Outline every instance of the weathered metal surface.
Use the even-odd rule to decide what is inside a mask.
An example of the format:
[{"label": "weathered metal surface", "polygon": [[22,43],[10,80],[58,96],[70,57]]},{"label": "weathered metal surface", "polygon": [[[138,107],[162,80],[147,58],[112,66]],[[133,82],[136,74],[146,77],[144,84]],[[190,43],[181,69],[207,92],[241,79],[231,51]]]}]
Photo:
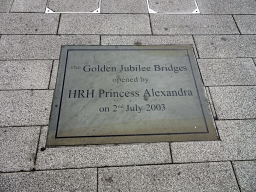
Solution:
[{"label": "weathered metal surface", "polygon": [[167,141],[208,140],[216,140],[217,138],[212,118],[205,95],[204,88],[191,46],[62,46],[57,82],[53,101],[47,142],[47,146],[116,143],[148,142]]}]

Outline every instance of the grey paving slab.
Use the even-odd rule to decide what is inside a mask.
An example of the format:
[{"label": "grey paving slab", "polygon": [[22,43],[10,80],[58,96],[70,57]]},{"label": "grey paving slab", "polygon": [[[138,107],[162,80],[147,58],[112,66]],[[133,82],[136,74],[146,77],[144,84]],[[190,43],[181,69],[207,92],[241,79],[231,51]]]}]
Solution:
[{"label": "grey paving slab", "polygon": [[53,92],[52,90],[24,90],[20,91],[0,91],[0,127],[7,126],[16,126],[37,125],[48,125],[50,110]]},{"label": "grey paving slab", "polygon": [[238,182],[242,192],[249,192],[256,191],[256,161],[234,161],[233,164],[236,176],[238,180]]},{"label": "grey paving slab", "polygon": [[49,0],[47,6],[50,9],[55,12],[92,12],[99,8],[99,4],[100,0],[75,0],[77,1],[71,0],[64,0],[66,1],[60,0]]},{"label": "grey paving slab", "polygon": [[106,192],[107,191],[212,191],[224,191],[233,191],[239,191],[231,165],[229,162],[221,162],[217,163],[204,163],[182,164],[164,165],[150,166],[128,167],[102,168],[99,169],[99,186],[97,190]]},{"label": "grey paving slab", "polygon": [[102,145],[69,147],[53,148],[47,148],[42,151],[41,148],[44,148],[46,143],[47,127],[44,127],[41,134],[39,148],[37,156],[36,165],[36,170],[51,169],[75,168],[108,166],[131,165],[152,164],[171,163],[171,160],[169,148],[169,143],[166,142],[162,143],[151,143],[137,144],[115,145]]},{"label": "grey paving slab", "polygon": [[14,2],[11,9],[11,12],[42,12],[44,13],[45,11],[47,0],[14,0]]},{"label": "grey paving slab", "polygon": [[219,119],[241,119],[256,118],[256,87],[254,86],[226,86],[222,87],[210,87],[210,93],[211,93],[216,112]]},{"label": "grey paving slab", "polygon": [[9,12],[10,8],[11,8],[13,1],[14,0],[0,0],[0,13],[3,12]]},{"label": "grey paving slab", "polygon": [[36,191],[40,192],[51,191],[84,191],[97,192],[97,169],[75,169],[73,170],[58,170],[48,171],[16,173],[10,173],[0,174],[0,191]]},{"label": "grey paving slab", "polygon": [[149,8],[155,12],[160,13],[180,14],[186,14],[199,13],[199,10],[197,10],[196,4],[194,0],[174,0],[170,1],[162,0],[149,0]]},{"label": "grey paving slab", "polygon": [[200,58],[227,58],[246,57],[255,57],[256,55],[256,35],[211,35],[203,36],[205,35],[200,36],[196,35],[193,37],[195,38],[195,42],[197,46]]},{"label": "grey paving slab", "polygon": [[256,12],[256,7],[255,0],[196,0],[200,10],[201,15],[202,14],[255,14]]},{"label": "grey paving slab", "polygon": [[52,67],[52,60],[22,60],[18,61],[0,61],[0,65],[2,70],[0,72],[0,80],[1,78],[0,86],[0,90],[22,89],[48,89],[50,75]]},{"label": "grey paving slab", "polygon": [[[0,128],[0,164],[0,171],[3,172],[20,171],[22,170],[27,171],[32,170],[34,164],[34,160],[36,153],[37,145],[39,137],[40,127],[9,127],[7,128]],[[1,183],[0,185],[0,190],[1,188]],[[1,179],[1,174],[0,177]]]},{"label": "grey paving slab", "polygon": [[256,34],[256,15],[234,15],[235,20],[242,34]]},{"label": "grey paving slab", "polygon": [[172,45],[179,44],[181,45],[186,44],[193,45],[196,56],[197,58],[197,53],[195,48],[193,39],[191,35],[184,35],[160,36],[114,36],[103,36],[105,35],[101,36],[101,45]]},{"label": "grey paving slab", "polygon": [[225,121],[215,121],[220,135],[221,141],[216,141],[194,142],[177,142],[171,143],[171,148],[172,152],[173,162],[177,163],[186,162],[194,162],[217,161],[242,160],[250,160],[256,158],[255,146],[256,147],[255,135],[256,127],[256,120],[227,120]]},{"label": "grey paving slab", "polygon": [[113,0],[103,0],[101,4],[101,13],[148,13],[147,2],[147,0],[136,0],[138,1],[130,0],[121,0],[117,1]]},{"label": "grey paving slab", "polygon": [[250,58],[238,58],[234,59],[199,59],[197,60],[202,76],[204,83],[205,86],[211,86],[238,85],[256,85],[256,67],[252,59]]},{"label": "grey paving slab", "polygon": [[99,36],[95,35],[87,35],[89,36],[83,35],[3,35],[0,40],[0,60],[24,59],[59,59],[60,50],[62,45],[98,45],[100,40]]},{"label": "grey paving slab", "polygon": [[240,34],[231,15],[175,15],[155,14],[150,15],[153,32],[154,35],[163,34]]},{"label": "grey paving slab", "polygon": [[167,36],[120,36],[111,36],[103,35],[101,39],[101,44],[104,45],[162,45],[183,44],[188,44],[193,45],[193,39],[191,35],[183,35],[177,36],[179,35]]},{"label": "grey paving slab", "polygon": [[59,29],[58,33],[61,34],[151,34],[149,18],[148,14],[63,14],[61,17]]},{"label": "grey paving slab", "polygon": [[59,60],[54,60],[53,65],[51,76],[50,85],[49,84],[49,89],[55,89],[56,80],[57,78],[57,74],[59,62]]},{"label": "grey paving slab", "polygon": [[0,14],[0,33],[3,34],[56,34],[58,25],[59,15],[57,14],[53,14],[23,13],[4,13]]}]

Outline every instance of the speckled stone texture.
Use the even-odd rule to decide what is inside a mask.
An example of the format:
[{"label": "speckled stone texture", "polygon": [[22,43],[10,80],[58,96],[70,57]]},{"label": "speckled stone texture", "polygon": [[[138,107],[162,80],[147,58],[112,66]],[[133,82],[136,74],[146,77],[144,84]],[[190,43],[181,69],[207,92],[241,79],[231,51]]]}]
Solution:
[{"label": "speckled stone texture", "polygon": [[56,34],[58,25],[59,15],[57,14],[36,14],[16,13],[3,13],[1,14],[0,15],[0,34]]},{"label": "speckled stone texture", "polygon": [[[40,127],[8,127],[6,128],[0,128],[0,171],[3,172],[24,171],[29,171],[33,169],[36,152],[39,136],[40,131]],[[1,177],[3,175],[0,175],[0,179]]]},{"label": "speckled stone texture", "polygon": [[2,12],[6,13],[4,12],[9,12],[10,9],[12,5],[13,1],[14,0],[1,0],[0,3],[0,14]]},{"label": "speckled stone texture", "polygon": [[75,2],[72,0],[64,0],[66,1],[60,0],[48,0],[48,2],[47,7],[53,11],[56,12],[92,12],[99,8],[99,4],[100,0],[76,0]]},{"label": "speckled stone texture", "polygon": [[1,191],[38,191],[42,192],[47,191],[84,191],[97,192],[97,169],[72,169],[70,170],[55,170],[47,171],[18,173],[14,173],[0,174],[0,187]]},{"label": "speckled stone texture", "polygon": [[198,49],[200,58],[230,58],[235,57],[233,58],[242,57],[255,57],[256,55],[256,36],[254,35],[211,35],[203,36],[205,35],[199,36],[195,35],[194,37],[197,48]]},{"label": "speckled stone texture", "polygon": [[234,169],[238,180],[240,185],[241,191],[249,192],[250,191],[256,191],[256,176],[255,178],[256,172],[256,161],[236,161],[234,162],[233,163]]},{"label": "speckled stone texture", "polygon": [[48,0],[14,0],[14,2],[11,9],[11,12],[41,12],[41,13],[45,12],[45,8],[47,1]]},{"label": "speckled stone texture", "polygon": [[53,90],[21,90],[19,91],[0,91],[0,113],[1,111],[0,120],[0,126],[17,126],[38,125],[48,125],[50,112],[51,103],[53,94]]},{"label": "speckled stone texture", "polygon": [[36,167],[37,170],[48,169],[78,168],[89,167],[125,165],[157,164],[167,163],[171,163],[171,158],[169,150],[169,143],[165,142],[161,143],[154,143],[134,144],[112,145],[106,145],[92,146],[94,145],[71,147],[45,148],[46,136],[47,131],[47,127],[44,127],[40,138],[40,142],[37,156]]},{"label": "speckled stone texture", "polygon": [[256,118],[256,102],[255,98],[256,92],[256,87],[254,86],[227,86],[223,87],[210,87],[210,92],[212,96],[213,101],[216,112],[219,119],[245,119]]},{"label": "speckled stone texture", "polygon": [[0,90],[24,89],[48,89],[49,83],[49,79],[51,75],[52,65],[53,60],[22,60],[18,61],[0,61],[0,65],[3,70],[0,71],[0,79],[3,79],[0,83]]},{"label": "speckled stone texture", "polygon": [[205,87],[206,86],[218,86],[239,85],[256,85],[256,67],[252,59],[250,58],[238,58],[234,59],[199,59],[197,60],[203,79]]},{"label": "speckled stone texture", "polygon": [[105,0],[101,2],[101,13],[148,13],[147,5],[147,1],[145,0],[135,0],[137,1],[131,0],[121,0],[117,1],[113,0]]},{"label": "speckled stone texture", "polygon": [[99,36],[93,35],[88,36],[82,35],[24,35],[3,35],[0,40],[0,60],[24,59],[59,59],[60,49],[61,51],[61,45],[77,45],[81,44],[90,45],[98,45],[100,40]]},{"label": "speckled stone texture", "polygon": [[122,15],[110,14],[63,14],[60,21],[60,25],[58,33],[61,34],[151,34],[149,18],[148,15],[144,14],[133,15],[129,14],[125,15],[121,14]]},{"label": "speckled stone texture", "polygon": [[171,143],[171,147],[173,160],[174,163],[189,162],[196,162],[217,161],[240,160],[252,160],[256,158],[256,154],[255,150],[256,144],[255,138],[256,124],[255,120],[232,120],[227,121],[216,121],[217,128],[220,136],[221,141],[216,141],[194,142],[175,142]]},{"label": "speckled stone texture", "polygon": [[162,34],[239,34],[239,32],[232,17],[229,15],[179,15],[151,14],[151,18],[152,24],[153,34],[157,35]]},{"label": "speckled stone texture", "polygon": [[154,166],[123,167],[105,168],[99,168],[99,192],[112,191],[183,191],[216,191],[220,191],[227,192],[225,191],[235,192],[233,191],[239,192],[238,186],[235,181],[235,177],[230,162],[222,162],[218,163],[209,163],[187,164],[162,165]]},{"label": "speckled stone texture", "polygon": [[242,34],[256,34],[256,15],[234,15],[235,20]]}]

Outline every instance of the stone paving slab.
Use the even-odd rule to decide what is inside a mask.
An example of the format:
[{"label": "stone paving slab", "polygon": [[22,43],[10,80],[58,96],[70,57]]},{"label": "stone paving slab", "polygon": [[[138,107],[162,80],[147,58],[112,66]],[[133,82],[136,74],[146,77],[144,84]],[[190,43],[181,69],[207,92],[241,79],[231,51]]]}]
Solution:
[{"label": "stone paving slab", "polygon": [[11,126],[17,126],[38,125],[48,125],[49,119],[50,110],[53,94],[53,90],[24,90],[20,91],[0,91],[0,127]]},{"label": "stone paving slab", "polygon": [[238,160],[251,160],[256,158],[256,150],[255,152],[256,144],[255,138],[256,124],[256,120],[227,120],[225,121],[216,121],[216,123],[221,140],[222,141],[214,141],[192,142],[177,142],[171,143],[171,148],[173,160],[174,163],[191,162],[219,161]]},{"label": "stone paving slab", "polygon": [[45,8],[46,6],[47,0],[14,0],[14,2],[11,9],[11,12],[39,12],[43,13],[45,12]]},{"label": "stone paving slab", "polygon": [[237,178],[242,192],[249,192],[256,191],[256,161],[236,161],[231,164],[233,164],[236,175]]},{"label": "stone paving slab", "polygon": [[115,36],[111,36],[103,35],[101,39],[101,44],[104,45],[162,45],[184,44],[188,44],[193,45],[193,39],[191,35],[185,35],[177,36],[179,35],[167,36],[121,36],[123,35]]},{"label": "stone paving slab", "polygon": [[195,35],[194,38],[195,38],[195,42],[197,46],[200,58],[228,58],[247,57],[255,57],[256,55],[256,35],[200,35],[202,36]]},{"label": "stone paving slab", "polygon": [[169,147],[169,143],[165,142],[161,143],[152,143],[134,144],[112,145],[94,145],[70,147],[46,148],[45,150],[41,150],[45,148],[47,132],[47,127],[44,127],[41,132],[40,141],[36,162],[36,170],[53,169],[75,168],[94,167],[111,166],[130,165],[153,164],[171,163],[171,159]]},{"label": "stone paving slab", "polygon": [[2,35],[0,42],[0,60],[26,59],[59,59],[60,49],[61,51],[61,45],[99,45],[100,37],[97,35]]},{"label": "stone paving slab", "polygon": [[[110,36],[105,35],[101,36],[101,45],[176,45],[174,44],[181,45],[185,44],[188,45],[194,45],[194,42],[192,36],[190,35],[183,35],[177,36],[179,35],[165,36],[121,36],[123,35],[117,36]],[[194,47],[194,51],[197,57],[197,53],[195,47],[195,46],[192,47]]]},{"label": "stone paving slab", "polygon": [[151,20],[153,33],[154,35],[165,34],[220,34],[240,34],[231,15],[175,15],[153,14],[150,15]]},{"label": "stone paving slab", "polygon": [[214,105],[218,118],[219,119],[243,119],[256,118],[256,87],[254,86],[225,86],[223,87],[210,87],[210,93],[211,93]]},{"label": "stone paving slab", "polygon": [[84,191],[97,192],[97,169],[75,169],[73,170],[56,170],[48,171],[32,172],[10,173],[0,174],[0,191],[38,191],[42,192],[49,191]]},{"label": "stone paving slab", "polygon": [[201,15],[202,14],[256,14],[256,7],[255,0],[196,0],[197,3],[199,7]]},{"label": "stone paving slab", "polygon": [[58,33],[61,34],[151,34],[150,23],[148,14],[134,14],[136,15],[130,14],[62,14]]},{"label": "stone paving slab", "polygon": [[5,12],[3,13],[8,12],[9,12],[10,9],[12,5],[13,1],[14,0],[0,0],[0,13]]},{"label": "stone paving slab", "polygon": [[235,20],[242,34],[256,34],[256,15],[234,15]]},{"label": "stone paving slab", "polygon": [[[10,127],[6,128],[0,128],[0,172],[5,172],[20,171],[22,170],[25,171],[33,170],[34,160],[36,153],[37,145],[39,137],[40,127]],[[0,192],[1,190],[1,181],[0,183]],[[0,173],[0,178],[2,176]]]},{"label": "stone paving slab", "polygon": [[146,191],[144,192],[153,191],[209,191],[213,192],[214,191],[218,192],[222,191],[224,192],[231,191],[229,192],[239,191],[233,171],[230,162],[220,162],[216,163],[204,163],[182,164],[148,166],[130,167],[99,168],[99,192],[114,191]]},{"label": "stone paving slab", "polygon": [[202,76],[204,83],[205,86],[214,86],[235,85],[256,85],[256,68],[254,63],[252,59],[250,58],[237,58],[235,59],[199,59],[197,60]]},{"label": "stone paving slab", "polygon": [[177,14],[192,14],[194,11],[196,14],[196,8],[197,8],[194,0],[174,0],[170,1],[162,0],[149,0],[149,8],[154,11],[158,13],[162,13]]},{"label": "stone paving slab", "polygon": [[3,13],[1,14],[0,15],[0,34],[56,34],[58,25],[59,15],[57,14],[38,14],[31,13],[33,14],[19,13]]},{"label": "stone paving slab", "polygon": [[137,1],[131,0],[121,0],[117,1],[113,0],[103,0],[101,3],[101,13],[148,13],[147,2],[147,0],[135,0]]},{"label": "stone paving slab", "polygon": [[48,8],[55,12],[92,12],[99,8],[99,4],[100,0],[75,0],[77,1],[71,0],[64,0],[66,1],[60,0],[48,0]]},{"label": "stone paving slab", "polygon": [[19,61],[0,61],[0,65],[3,70],[0,71],[0,79],[2,80],[0,83],[0,90],[22,89],[48,89],[49,81],[50,76],[52,67],[52,60],[21,60]]}]

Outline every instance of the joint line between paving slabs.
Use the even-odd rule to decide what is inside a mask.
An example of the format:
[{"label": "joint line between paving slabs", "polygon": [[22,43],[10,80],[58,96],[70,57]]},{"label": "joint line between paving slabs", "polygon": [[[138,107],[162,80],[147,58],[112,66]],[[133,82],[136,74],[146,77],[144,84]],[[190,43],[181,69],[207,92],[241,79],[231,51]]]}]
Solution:
[{"label": "joint line between paving slabs", "polygon": [[[196,43],[194,36],[195,35],[191,35],[193,40],[194,44],[196,50],[195,50],[197,53],[198,58],[196,59],[200,59],[200,56]],[[196,55],[195,52],[194,54]]]},{"label": "joint line between paving slabs", "polygon": [[2,91],[49,91],[49,89],[47,88],[43,89],[0,89],[0,93]]},{"label": "joint line between paving slabs", "polygon": [[57,30],[56,34],[58,34],[60,24],[61,16],[63,14],[60,13],[59,15],[59,19],[58,23]]},{"label": "joint line between paving slabs", "polygon": [[239,184],[235,170],[233,165],[232,161],[230,161],[233,172],[236,180],[237,184],[238,187],[240,192],[241,192],[241,188]]},{"label": "joint line between paving slabs", "polygon": [[34,158],[34,162],[32,170],[35,171],[36,160],[37,158],[38,151],[40,140],[42,127],[41,125],[40,127],[38,139],[36,151],[36,153]]},{"label": "joint line between paving slabs", "polygon": [[216,115],[216,119],[213,120],[219,120],[217,112],[215,107],[211,93],[210,88],[209,90],[209,86],[208,88],[209,98],[212,102],[213,109]]},{"label": "joint line between paving slabs", "polygon": [[7,13],[10,13],[15,0],[13,0]]},{"label": "joint line between paving slabs", "polygon": [[19,125],[5,126],[0,126],[0,129],[5,128],[14,128],[17,127],[15,128],[22,127],[39,127],[48,126],[48,124],[44,125]]},{"label": "joint line between paving slabs", "polygon": [[50,73],[49,81],[48,85],[48,89],[50,89],[51,79],[52,79],[52,75],[54,64],[54,60],[52,60],[52,65]]},{"label": "joint line between paving slabs", "polygon": [[101,45],[102,37],[102,35],[100,35],[99,45]]},{"label": "joint line between paving slabs", "polygon": [[242,34],[238,26],[233,14],[231,15],[233,19],[238,30],[240,35]]},{"label": "joint line between paving slabs", "polygon": [[148,13],[149,19],[150,28],[151,32],[151,35],[153,35],[153,31],[152,26],[150,13]]},{"label": "joint line between paving slabs", "polygon": [[169,149],[170,153],[171,161],[173,163],[174,162],[173,159],[171,147],[171,142],[169,142],[169,146],[170,150]]},{"label": "joint line between paving slabs", "polygon": [[[98,169],[113,168],[117,168],[134,167],[138,167],[155,166],[165,166],[170,165],[168,166],[177,165],[182,165],[199,164],[216,163],[230,162],[230,160],[225,160],[221,161],[207,161],[189,162],[184,162],[168,163],[164,163],[146,164],[137,164],[119,165],[110,165],[106,166],[102,165],[103,166],[94,165],[96,166],[80,167],[76,167],[59,168],[45,169],[41,169],[35,170],[38,172],[50,171],[54,171],[61,170],[59,171],[68,170],[72,170],[89,169]],[[7,173],[24,172],[32,172],[30,171],[10,171],[8,172],[0,172],[1,173]],[[246,161],[256,161],[254,160],[243,160]],[[242,160],[238,160],[236,161],[240,161]],[[97,179],[98,181],[98,176]]]}]

